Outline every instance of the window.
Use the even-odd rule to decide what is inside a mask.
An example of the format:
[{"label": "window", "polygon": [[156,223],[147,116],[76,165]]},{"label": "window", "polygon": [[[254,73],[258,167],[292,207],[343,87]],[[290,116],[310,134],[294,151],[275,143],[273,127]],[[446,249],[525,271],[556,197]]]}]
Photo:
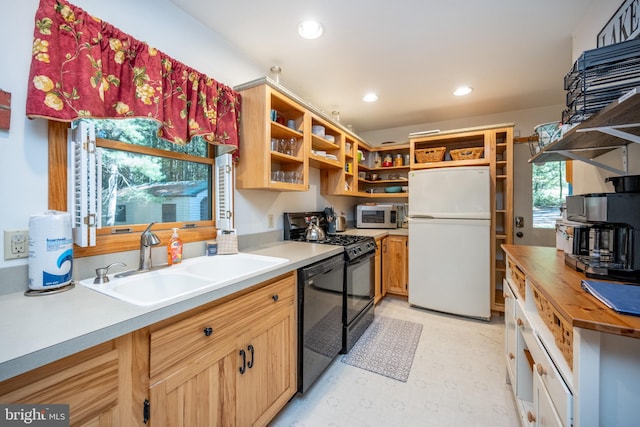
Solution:
[{"label": "window", "polygon": [[[74,256],[83,256],[137,249],[139,245],[139,234],[151,221],[159,222],[152,228],[164,242],[169,240],[172,226],[181,228],[181,238],[186,242],[210,239],[215,235],[214,206],[214,147],[203,141],[195,140],[183,146],[170,143],[156,137],[156,123],[142,119],[123,120],[92,120],[96,125],[96,154],[102,161],[100,186],[102,190],[100,200],[101,214],[97,220],[102,226],[97,232],[97,244],[93,247],[74,247]],[[50,164],[49,177],[50,187],[49,204],[51,209],[67,210],[67,188],[60,185],[67,182],[67,123],[49,122]]]},{"label": "window", "polygon": [[[206,221],[212,219],[212,210],[201,211],[201,201],[205,200],[210,208],[212,188],[212,160],[209,154],[209,144],[201,139],[195,139],[188,144],[181,146],[167,142],[157,137],[157,127],[154,122],[141,119],[127,120],[90,120],[96,126],[96,144],[99,148],[101,168],[101,223],[103,227],[156,222],[183,222]],[[124,206],[126,214],[117,221],[118,206]],[[143,152],[138,151],[143,147],[150,150]]]},{"label": "window", "polygon": [[532,178],[533,228],[555,228],[555,220],[561,217],[561,208],[565,202],[565,197],[570,194],[570,188],[566,178],[566,165],[564,161],[561,162],[550,162],[538,165],[533,164],[532,169]]}]

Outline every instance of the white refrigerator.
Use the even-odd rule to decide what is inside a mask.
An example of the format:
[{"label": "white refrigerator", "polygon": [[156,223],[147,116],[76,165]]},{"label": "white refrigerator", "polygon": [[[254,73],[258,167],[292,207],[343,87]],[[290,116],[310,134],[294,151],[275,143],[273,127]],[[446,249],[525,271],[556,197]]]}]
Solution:
[{"label": "white refrigerator", "polygon": [[468,167],[452,167],[411,171],[408,178],[409,190],[408,216],[409,238],[409,304],[446,313],[490,320],[490,264],[491,184],[489,166]]}]

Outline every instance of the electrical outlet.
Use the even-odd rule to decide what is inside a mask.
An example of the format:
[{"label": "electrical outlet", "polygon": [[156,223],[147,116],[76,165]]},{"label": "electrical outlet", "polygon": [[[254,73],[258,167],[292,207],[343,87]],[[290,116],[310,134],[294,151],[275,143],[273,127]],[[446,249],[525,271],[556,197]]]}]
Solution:
[{"label": "electrical outlet", "polygon": [[4,230],[4,259],[6,260],[24,258],[28,257],[28,230]]},{"label": "electrical outlet", "polygon": [[272,214],[268,214],[268,228],[274,228],[274,215]]}]

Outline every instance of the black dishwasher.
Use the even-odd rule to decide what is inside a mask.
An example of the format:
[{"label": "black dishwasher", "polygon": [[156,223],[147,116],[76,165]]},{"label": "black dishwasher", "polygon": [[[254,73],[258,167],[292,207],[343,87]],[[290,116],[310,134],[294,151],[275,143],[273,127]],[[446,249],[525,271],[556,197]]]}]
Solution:
[{"label": "black dishwasher", "polygon": [[298,331],[298,391],[304,393],[328,366],[342,349],[342,311],[344,280],[344,255],[342,253],[298,270],[298,316],[299,320]]}]

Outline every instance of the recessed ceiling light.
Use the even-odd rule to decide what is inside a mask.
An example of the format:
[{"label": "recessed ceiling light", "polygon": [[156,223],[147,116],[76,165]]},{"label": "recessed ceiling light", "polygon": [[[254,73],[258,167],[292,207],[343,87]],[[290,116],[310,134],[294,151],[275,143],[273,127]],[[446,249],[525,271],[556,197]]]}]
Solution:
[{"label": "recessed ceiling light", "polygon": [[473,89],[471,87],[467,86],[463,86],[459,87],[452,93],[456,96],[463,96],[467,95],[471,93]]},{"label": "recessed ceiling light", "polygon": [[374,102],[378,100],[378,96],[374,93],[369,93],[363,96],[365,97],[362,98],[364,102]]},{"label": "recessed ceiling light", "polygon": [[302,22],[298,25],[298,32],[303,38],[308,39],[317,39],[323,34],[324,30],[324,26],[320,23],[316,21],[311,20],[307,20]]}]

